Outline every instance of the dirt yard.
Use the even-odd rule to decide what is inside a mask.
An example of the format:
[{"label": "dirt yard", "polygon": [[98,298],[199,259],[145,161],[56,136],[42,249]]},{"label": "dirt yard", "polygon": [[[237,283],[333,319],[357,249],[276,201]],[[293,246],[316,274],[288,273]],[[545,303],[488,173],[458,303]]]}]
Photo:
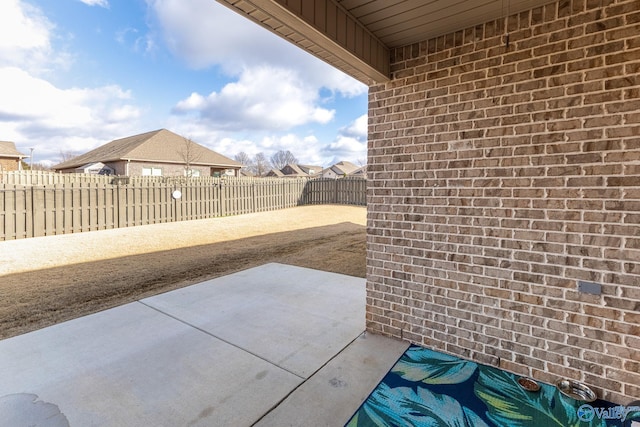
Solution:
[{"label": "dirt yard", "polygon": [[231,217],[163,224],[0,242],[0,339],[13,336],[160,293],[270,262],[278,262],[361,277],[365,275],[366,208],[324,205],[303,207]]}]

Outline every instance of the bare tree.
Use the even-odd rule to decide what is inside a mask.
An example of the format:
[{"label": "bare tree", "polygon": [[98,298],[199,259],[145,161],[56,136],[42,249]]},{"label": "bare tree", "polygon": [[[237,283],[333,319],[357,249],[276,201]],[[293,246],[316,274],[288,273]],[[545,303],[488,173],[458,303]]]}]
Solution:
[{"label": "bare tree", "polygon": [[269,163],[264,153],[260,152],[254,156],[252,167],[252,172],[257,176],[262,176],[266,174],[269,170]]},{"label": "bare tree", "polygon": [[271,167],[279,170],[283,168],[288,164],[298,164],[298,159],[288,150],[281,150],[272,155],[270,159]]},{"label": "bare tree", "polygon": [[59,154],[60,154],[60,163],[65,162],[71,160],[77,156],[73,153],[74,152],[61,150]]},{"label": "bare tree", "polygon": [[265,155],[261,152],[257,154],[252,158],[248,156],[245,152],[240,152],[234,156],[234,159],[243,165],[242,169],[251,173],[257,176],[263,176],[269,171],[270,165]]},{"label": "bare tree", "polygon": [[183,137],[183,144],[180,148],[178,152],[185,165],[185,176],[190,178],[193,174],[193,170],[192,167],[193,163],[198,161],[201,158],[202,154],[198,149],[197,144],[189,137]]},{"label": "bare tree", "polygon": [[250,157],[244,152],[240,152],[234,156],[234,160],[242,164],[242,166],[241,170],[251,170],[252,161]]},{"label": "bare tree", "polygon": [[29,169],[34,170],[48,171],[51,170],[51,167],[44,163],[39,162],[37,163],[33,163],[33,164],[28,166]]}]

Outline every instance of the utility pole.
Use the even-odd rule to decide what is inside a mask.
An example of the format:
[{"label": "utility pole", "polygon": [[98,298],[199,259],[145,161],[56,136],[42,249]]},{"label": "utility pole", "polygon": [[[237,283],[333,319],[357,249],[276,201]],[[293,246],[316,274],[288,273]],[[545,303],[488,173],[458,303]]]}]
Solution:
[{"label": "utility pole", "polygon": [[30,170],[33,170],[33,154],[34,148],[30,148]]}]

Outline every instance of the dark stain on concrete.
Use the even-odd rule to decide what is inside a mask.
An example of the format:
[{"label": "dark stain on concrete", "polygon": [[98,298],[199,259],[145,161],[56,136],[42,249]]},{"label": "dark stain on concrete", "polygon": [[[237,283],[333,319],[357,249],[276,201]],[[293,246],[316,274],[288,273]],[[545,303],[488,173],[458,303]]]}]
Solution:
[{"label": "dark stain on concrete", "polygon": [[337,378],[332,378],[329,382],[330,385],[335,388],[344,388],[348,386],[348,383]]},{"label": "dark stain on concrete", "polygon": [[209,406],[200,412],[195,420],[190,421],[187,425],[190,427],[193,426],[200,424],[201,421],[209,417],[213,414],[215,409],[213,406]]},{"label": "dark stain on concrete", "polygon": [[60,427],[70,427],[69,421],[61,411],[57,405],[40,400],[36,394],[22,393],[7,395],[0,397],[0,422],[8,426]]}]

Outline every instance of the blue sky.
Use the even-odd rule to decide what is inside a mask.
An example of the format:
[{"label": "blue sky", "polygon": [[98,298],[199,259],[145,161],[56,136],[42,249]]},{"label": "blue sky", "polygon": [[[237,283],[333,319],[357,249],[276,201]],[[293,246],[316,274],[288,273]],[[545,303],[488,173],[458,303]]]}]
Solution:
[{"label": "blue sky", "polygon": [[362,164],[366,158],[366,131],[367,87],[212,0],[2,0],[0,6],[0,140],[13,141],[24,154],[34,147],[34,161],[51,165],[61,161],[61,153],[79,154],[115,139],[165,127],[230,157],[242,151],[252,156],[261,151],[268,157],[279,150],[290,150],[302,163],[326,166],[342,159]]}]

